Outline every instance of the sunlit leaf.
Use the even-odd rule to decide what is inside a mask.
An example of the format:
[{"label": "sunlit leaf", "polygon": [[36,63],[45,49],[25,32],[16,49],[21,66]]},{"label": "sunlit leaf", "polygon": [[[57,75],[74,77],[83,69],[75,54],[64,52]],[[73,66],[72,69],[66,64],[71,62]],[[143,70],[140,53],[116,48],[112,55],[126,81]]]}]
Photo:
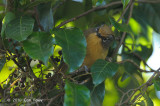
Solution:
[{"label": "sunlit leaf", "polygon": [[118,30],[124,32],[130,32],[130,30],[128,26],[129,25],[123,24],[119,24],[121,23],[116,22],[114,18],[109,18],[110,21],[113,26]]},{"label": "sunlit leaf", "polygon": [[57,44],[61,46],[62,48],[63,56],[64,60],[69,66],[69,72],[73,72],[76,69],[81,66],[85,56],[86,52],[86,41],[82,31],[76,28],[72,29],[57,29],[52,32],[55,34],[55,37]]},{"label": "sunlit leaf", "polygon": [[32,18],[28,17],[21,17],[23,16],[20,17],[13,20],[7,24],[5,32],[6,36],[6,37],[19,41],[27,40],[25,39],[32,33],[34,24],[34,20]]},{"label": "sunlit leaf", "polygon": [[113,76],[116,72],[118,68],[118,65],[116,63],[108,62],[104,60],[98,60],[92,65],[91,69],[93,81],[94,85],[96,86],[103,82],[106,78],[109,78]]},{"label": "sunlit leaf", "polygon": [[17,67],[17,65],[11,60],[8,61],[7,60],[3,67],[0,73],[0,83],[1,83],[7,79],[12,72],[14,72]]},{"label": "sunlit leaf", "polygon": [[90,102],[90,93],[88,89],[83,85],[79,85],[66,81],[65,88],[64,104],[64,106],[89,106]]},{"label": "sunlit leaf", "polygon": [[23,42],[24,49],[27,54],[32,58],[34,59],[38,59],[44,62],[46,66],[49,58],[53,53],[53,48],[54,40],[52,36],[48,33],[44,32],[35,32],[31,34],[28,39]]},{"label": "sunlit leaf", "polygon": [[121,82],[122,80],[122,82],[129,77],[129,75],[125,73],[122,75]]}]

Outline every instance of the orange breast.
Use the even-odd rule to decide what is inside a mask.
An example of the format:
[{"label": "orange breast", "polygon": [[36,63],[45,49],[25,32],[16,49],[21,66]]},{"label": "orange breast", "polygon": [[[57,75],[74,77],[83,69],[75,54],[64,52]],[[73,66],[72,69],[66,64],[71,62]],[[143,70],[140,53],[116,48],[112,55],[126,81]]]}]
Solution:
[{"label": "orange breast", "polygon": [[86,65],[88,68],[91,67],[92,64],[98,59],[105,59],[106,55],[107,57],[108,49],[104,49],[102,46],[101,42],[102,42],[100,38],[96,36],[96,33],[94,33],[90,34],[90,35],[86,37],[87,43],[87,51],[86,56],[84,60],[83,65]]}]

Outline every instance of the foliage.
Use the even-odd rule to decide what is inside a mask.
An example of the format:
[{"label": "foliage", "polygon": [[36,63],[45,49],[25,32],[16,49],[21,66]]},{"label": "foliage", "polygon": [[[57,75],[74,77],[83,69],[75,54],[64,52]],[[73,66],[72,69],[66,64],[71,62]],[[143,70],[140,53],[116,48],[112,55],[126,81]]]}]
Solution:
[{"label": "foliage", "polygon": [[[160,102],[159,97],[160,84],[159,73],[160,65],[158,61],[153,60],[154,57],[158,60],[160,60],[160,56],[158,56],[160,52],[159,48],[160,36],[160,14],[159,10],[160,2],[157,0],[148,1],[150,0],[0,0],[0,7],[1,32],[0,39],[0,104],[5,105],[6,103],[22,105],[40,105],[57,106],[61,105],[68,106],[103,106],[107,105],[111,106],[116,105],[122,106],[127,105],[145,105],[150,106],[155,105]],[[82,66],[86,55],[87,43],[83,31],[87,30],[87,29],[99,26],[103,24],[111,25],[115,35],[115,40],[113,44],[109,49],[109,53],[105,60],[99,59],[89,68]],[[150,73],[149,75],[145,73]]]}]

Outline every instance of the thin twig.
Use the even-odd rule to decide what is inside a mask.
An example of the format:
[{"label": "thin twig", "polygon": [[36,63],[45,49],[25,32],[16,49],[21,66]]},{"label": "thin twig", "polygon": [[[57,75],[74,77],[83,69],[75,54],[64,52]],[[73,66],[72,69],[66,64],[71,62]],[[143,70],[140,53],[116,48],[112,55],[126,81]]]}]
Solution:
[{"label": "thin twig", "polygon": [[[135,56],[141,61],[149,68],[151,69],[149,70],[156,71],[150,67],[143,58],[136,53],[134,52],[131,53]],[[123,44],[125,48],[127,48],[130,52],[131,50],[124,44]]]},{"label": "thin twig", "polygon": [[61,93],[50,99],[50,100],[47,105],[48,106],[50,106],[53,101],[57,98],[62,95],[64,95],[64,92],[61,92]]},{"label": "thin twig", "polygon": [[127,60],[124,60],[116,63],[121,64],[127,62],[132,63],[135,67],[136,65],[136,67],[140,72],[144,72],[148,73],[153,72],[157,72],[153,70],[149,71],[144,70],[139,67],[139,65],[138,65],[133,61],[129,59],[125,59]]},{"label": "thin twig", "polygon": [[130,6],[133,4],[131,0],[130,2],[127,6],[122,13],[120,17],[117,21],[118,22],[122,19],[125,14]]},{"label": "thin twig", "polygon": [[160,1],[158,0],[139,0],[134,2],[138,3],[160,3]]},{"label": "thin twig", "polygon": [[[114,51],[111,57],[113,58],[117,53],[123,42],[125,38],[126,34],[126,32],[123,32],[122,37],[119,44],[118,45]],[[130,1],[130,4],[128,5],[131,5],[129,14],[128,19],[126,24],[128,24],[130,19],[132,15],[133,8],[134,6],[133,7],[134,2]]]},{"label": "thin twig", "polygon": [[[124,104],[128,104],[129,102],[132,103],[136,102],[134,101],[133,101],[130,102],[131,98],[133,97],[138,90],[143,89],[143,91],[147,91],[145,90],[149,87],[147,86],[150,86],[153,79],[159,77],[160,71],[159,73],[160,68],[155,72],[154,73],[151,77],[150,77],[148,81],[137,88],[132,90],[133,92],[123,103],[121,102],[117,105],[119,106],[123,106]],[[122,96],[123,97],[127,94],[126,93]],[[122,97],[120,101],[123,101],[121,100],[123,99]],[[136,100],[136,98],[132,99],[135,100]],[[140,96],[135,96],[138,97]]]}]

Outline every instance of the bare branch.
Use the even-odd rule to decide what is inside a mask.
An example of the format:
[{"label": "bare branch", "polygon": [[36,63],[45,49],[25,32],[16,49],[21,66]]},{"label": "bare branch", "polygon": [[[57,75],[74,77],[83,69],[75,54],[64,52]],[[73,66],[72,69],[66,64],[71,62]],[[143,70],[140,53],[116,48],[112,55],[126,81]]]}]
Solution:
[{"label": "bare branch", "polygon": [[133,61],[129,59],[125,59],[127,60],[124,60],[117,63],[120,64],[127,62],[132,63],[135,67],[136,65],[136,67],[140,72],[144,72],[148,73],[153,72],[157,72],[153,70],[150,71],[144,70],[139,67],[139,65],[138,65]]},{"label": "bare branch", "polygon": [[160,3],[160,1],[158,0],[139,0],[134,2],[141,3]]}]

